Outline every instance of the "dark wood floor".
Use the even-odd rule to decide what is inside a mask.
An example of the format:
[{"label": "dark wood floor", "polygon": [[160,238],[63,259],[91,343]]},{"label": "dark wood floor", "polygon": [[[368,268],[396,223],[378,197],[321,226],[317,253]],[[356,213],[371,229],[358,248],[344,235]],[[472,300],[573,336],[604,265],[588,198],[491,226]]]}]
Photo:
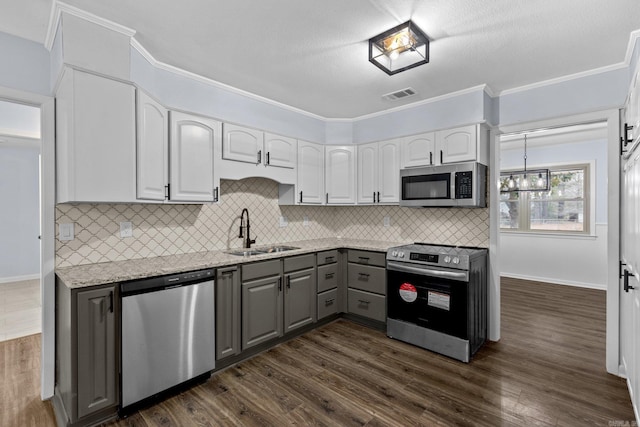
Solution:
[{"label": "dark wood floor", "polygon": [[[412,425],[523,425],[560,426],[615,425],[614,421],[632,421],[634,416],[624,380],[605,373],[605,292],[508,279],[502,279],[502,340],[484,346],[469,365],[387,338],[383,333],[343,320],[325,326],[218,374],[205,383],[108,426],[321,425],[407,426]],[[0,344],[0,426],[45,426],[54,424],[49,402],[40,402],[38,396],[39,336],[33,336]]]}]

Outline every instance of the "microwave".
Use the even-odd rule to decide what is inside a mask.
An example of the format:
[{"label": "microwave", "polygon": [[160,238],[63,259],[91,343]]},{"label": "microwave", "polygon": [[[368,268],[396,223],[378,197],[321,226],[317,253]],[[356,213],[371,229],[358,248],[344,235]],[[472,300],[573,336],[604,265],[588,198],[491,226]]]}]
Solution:
[{"label": "microwave", "polygon": [[469,208],[476,207],[481,208],[486,206],[486,182],[487,166],[476,162],[461,163],[401,169],[400,174],[400,206],[409,207],[464,207]]}]

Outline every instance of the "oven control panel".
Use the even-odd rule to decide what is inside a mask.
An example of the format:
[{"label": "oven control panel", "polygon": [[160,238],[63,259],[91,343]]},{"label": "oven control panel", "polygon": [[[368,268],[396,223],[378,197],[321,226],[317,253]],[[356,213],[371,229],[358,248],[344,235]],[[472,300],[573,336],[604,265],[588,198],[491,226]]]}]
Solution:
[{"label": "oven control panel", "polygon": [[439,255],[435,254],[418,253],[410,252],[410,260],[426,262],[434,263],[438,263],[439,257]]},{"label": "oven control panel", "polygon": [[391,260],[403,260],[434,265],[457,267],[461,264],[461,257],[454,255],[415,252],[395,248],[387,253],[387,258]]}]

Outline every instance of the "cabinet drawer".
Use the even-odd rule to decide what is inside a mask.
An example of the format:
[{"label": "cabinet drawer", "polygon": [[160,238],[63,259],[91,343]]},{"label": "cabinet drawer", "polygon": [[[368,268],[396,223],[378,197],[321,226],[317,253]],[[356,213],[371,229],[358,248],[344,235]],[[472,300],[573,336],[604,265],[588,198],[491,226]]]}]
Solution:
[{"label": "cabinet drawer", "polygon": [[386,265],[385,261],[386,257],[385,253],[363,251],[357,250],[348,250],[348,262],[355,263],[385,267]]},{"label": "cabinet drawer", "polygon": [[349,288],[348,291],[348,312],[382,322],[386,322],[386,299],[384,296]]},{"label": "cabinet drawer", "polygon": [[290,272],[315,267],[315,257],[313,253],[305,255],[290,257],[284,259],[284,272]]},{"label": "cabinet drawer", "polygon": [[383,268],[351,263],[348,263],[348,279],[347,286],[349,287],[385,295],[386,291],[386,270]]},{"label": "cabinet drawer", "polygon": [[338,264],[334,263],[317,267],[317,292],[319,293],[331,289],[338,287]]},{"label": "cabinet drawer", "polygon": [[281,259],[276,259],[278,260],[273,260],[253,263],[249,264],[242,265],[242,281],[250,280],[263,277],[281,274]]},{"label": "cabinet drawer", "polygon": [[337,313],[338,309],[337,296],[337,289],[334,289],[318,294],[317,299],[317,316],[318,320],[333,314]]},{"label": "cabinet drawer", "polygon": [[335,263],[338,261],[338,251],[336,250],[331,250],[327,251],[319,252],[317,254],[317,262],[318,266],[326,264]]}]

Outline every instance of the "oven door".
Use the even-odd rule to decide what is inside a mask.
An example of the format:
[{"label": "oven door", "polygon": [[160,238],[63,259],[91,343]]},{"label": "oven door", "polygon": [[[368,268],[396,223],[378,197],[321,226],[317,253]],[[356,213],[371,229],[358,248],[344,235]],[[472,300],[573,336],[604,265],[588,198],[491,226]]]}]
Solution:
[{"label": "oven door", "polygon": [[388,318],[404,321],[410,323],[468,340],[467,315],[468,283],[468,273],[464,271],[418,267],[389,261],[387,267],[387,314]]}]

